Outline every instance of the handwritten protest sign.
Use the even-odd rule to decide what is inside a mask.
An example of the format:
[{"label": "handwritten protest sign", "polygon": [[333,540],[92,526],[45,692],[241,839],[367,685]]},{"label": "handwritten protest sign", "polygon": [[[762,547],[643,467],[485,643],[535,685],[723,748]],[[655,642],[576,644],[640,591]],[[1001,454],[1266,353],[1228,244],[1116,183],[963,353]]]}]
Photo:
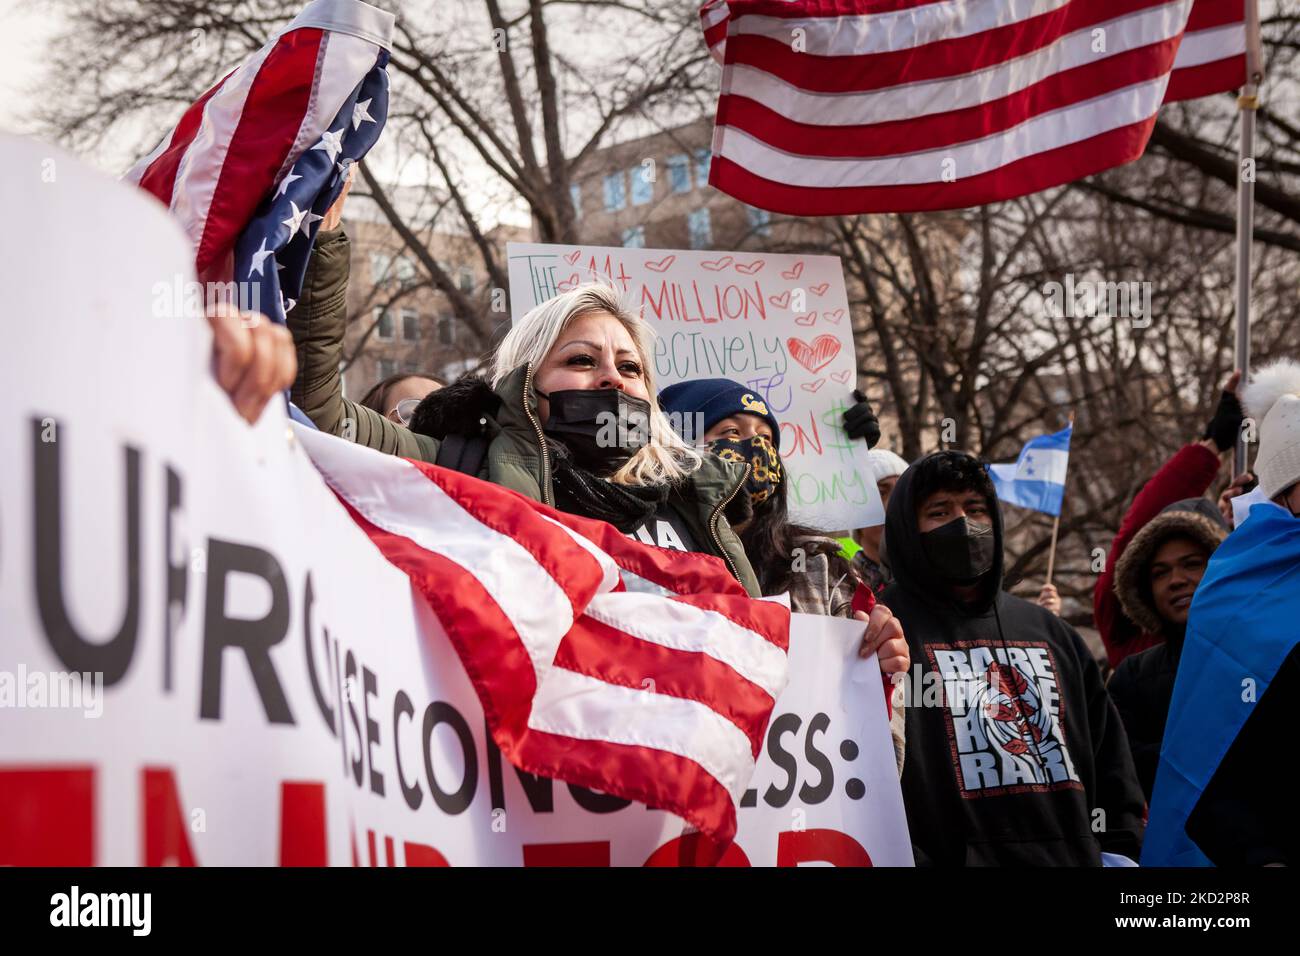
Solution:
[{"label": "handwritten protest sign", "polygon": [[867,464],[865,443],[847,438],[840,417],[853,402],[856,362],[841,264],[837,257],[733,252],[670,250],[508,243],[511,312],[515,320],[542,301],[586,281],[608,281],[656,332],[652,356],[657,387],[698,378],[731,378],[754,390],[781,423],[780,450],[790,476],[790,504],[795,520],[830,531],[883,524],[883,510]]}]

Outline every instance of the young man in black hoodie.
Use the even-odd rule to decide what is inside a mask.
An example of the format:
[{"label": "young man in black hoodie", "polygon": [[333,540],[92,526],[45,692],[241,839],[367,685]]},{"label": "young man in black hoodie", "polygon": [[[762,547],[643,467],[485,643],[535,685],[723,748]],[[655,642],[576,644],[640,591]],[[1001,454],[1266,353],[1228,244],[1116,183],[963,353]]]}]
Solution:
[{"label": "young man in black hoodie", "polygon": [[888,502],[885,530],[886,552],[895,580],[880,597],[904,625],[914,664],[906,718],[907,758],[901,784],[918,865],[1101,865],[1103,852],[1138,859],[1144,803],[1124,732],[1096,665],[1077,633],[1050,611],[1002,591],[1002,523],[994,489],[980,461],[963,452],[947,451],[927,455],[902,474]]}]

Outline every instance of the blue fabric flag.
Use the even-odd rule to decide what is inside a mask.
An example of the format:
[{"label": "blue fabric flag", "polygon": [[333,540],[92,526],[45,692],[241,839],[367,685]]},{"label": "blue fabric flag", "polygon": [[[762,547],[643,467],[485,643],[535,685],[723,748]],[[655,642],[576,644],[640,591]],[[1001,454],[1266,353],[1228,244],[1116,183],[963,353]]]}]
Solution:
[{"label": "blue fabric flag", "polygon": [[1166,726],[1141,860],[1144,866],[1205,866],[1211,863],[1184,832],[1187,820],[1226,753],[1300,635],[1300,521],[1275,505],[1261,505],[1217,548],[1195,593]]},{"label": "blue fabric flag", "polygon": [[989,465],[988,470],[999,500],[1059,517],[1064,494],[1072,424],[1059,432],[1034,438],[1025,444],[1016,462]]}]

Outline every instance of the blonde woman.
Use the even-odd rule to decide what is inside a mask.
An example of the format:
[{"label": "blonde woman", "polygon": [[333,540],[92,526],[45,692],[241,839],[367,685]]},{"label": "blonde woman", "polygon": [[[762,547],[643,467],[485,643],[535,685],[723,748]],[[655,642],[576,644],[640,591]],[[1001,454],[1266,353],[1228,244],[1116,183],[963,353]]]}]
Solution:
[{"label": "blonde woman", "polygon": [[[700,454],[681,440],[659,410],[646,344],[648,329],[606,285],[584,285],[544,302],[517,322],[496,351],[489,380],[468,377],[429,394],[416,408],[407,427],[343,397],[339,369],[345,331],[349,244],[341,228],[319,232],[301,297],[288,317],[300,367],[291,399],[322,430],[386,452],[471,473],[568,512],[605,521],[648,544],[717,555],[753,596],[759,596],[757,580],[728,519],[748,515],[748,496],[741,493],[749,467]],[[321,225],[337,225],[339,216],[331,215]]]}]

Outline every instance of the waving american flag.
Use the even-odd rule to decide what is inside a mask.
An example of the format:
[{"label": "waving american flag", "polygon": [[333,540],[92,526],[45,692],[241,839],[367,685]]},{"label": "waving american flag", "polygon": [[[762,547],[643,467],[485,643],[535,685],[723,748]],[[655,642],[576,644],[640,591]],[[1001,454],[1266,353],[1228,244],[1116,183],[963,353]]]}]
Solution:
[{"label": "waving american flag", "polygon": [[395,17],[359,0],[314,0],[285,28],[189,107],[171,132],[125,176],[167,204],[194,242],[198,277],[208,283],[235,283],[239,306],[262,312],[280,323],[298,295],[319,221],[343,188],[351,165],[361,159],[377,140],[387,116],[389,45]]},{"label": "waving american flag", "polygon": [[1237,88],[1245,81],[1245,0],[710,0],[699,10],[706,44],[723,67],[710,174],[711,185],[753,206],[793,215],[826,215],[959,208],[1008,199],[1062,184],[1141,157],[1162,103]]},{"label": "waving american flag", "polygon": [[790,611],[781,603],[751,599],[718,558],[642,545],[604,523],[560,512],[511,491],[460,473],[383,454],[303,427],[296,433],[324,479],[384,556],[405,573],[441,622],[480,698],[493,739],[507,758],[520,769],[674,812],[722,846],[735,837],[736,812],[756,764],[777,697],[787,682]]}]

